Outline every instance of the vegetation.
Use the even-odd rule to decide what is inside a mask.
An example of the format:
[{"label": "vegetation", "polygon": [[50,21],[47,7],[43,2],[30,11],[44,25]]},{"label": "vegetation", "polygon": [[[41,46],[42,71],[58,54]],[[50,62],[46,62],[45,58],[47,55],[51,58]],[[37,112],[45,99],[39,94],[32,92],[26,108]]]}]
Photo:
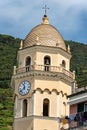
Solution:
[{"label": "vegetation", "polygon": [[80,43],[72,41],[66,41],[66,44],[69,44],[71,49],[72,58],[71,59],[71,68],[70,66],[72,72],[74,69],[76,73],[76,78],[78,85],[78,87],[86,86],[87,84],[87,45],[85,44]]},{"label": "vegetation", "polygon": [[13,70],[13,66],[16,65],[17,61],[16,60],[16,54],[19,47],[20,39],[15,39],[14,37],[6,35],[0,35],[0,130],[12,130],[13,116],[13,102],[14,104],[13,97],[13,92],[11,88],[10,87],[10,82]]},{"label": "vegetation", "polygon": [[9,87],[10,81],[12,74],[13,70],[13,66],[16,65],[17,61],[16,63],[16,55],[19,45],[20,41],[21,40],[17,38],[16,40],[14,37],[5,35],[0,35],[0,88],[5,88]]},{"label": "vegetation", "polygon": [[[10,87],[10,82],[13,71],[13,66],[17,64],[16,57],[18,56],[16,55],[19,47],[20,40],[19,38],[15,38],[11,36],[5,35],[0,35],[0,130],[12,130],[13,114],[13,102],[14,104],[13,95],[13,91]],[[71,62],[71,71],[75,70],[76,72],[76,79],[80,87],[83,86],[87,85],[87,45],[71,41],[65,41],[67,46],[69,43],[71,50],[72,55]]]},{"label": "vegetation", "polygon": [[14,106],[13,101],[13,92],[11,88],[4,89],[0,88],[0,130],[12,130],[13,118],[13,104]]}]

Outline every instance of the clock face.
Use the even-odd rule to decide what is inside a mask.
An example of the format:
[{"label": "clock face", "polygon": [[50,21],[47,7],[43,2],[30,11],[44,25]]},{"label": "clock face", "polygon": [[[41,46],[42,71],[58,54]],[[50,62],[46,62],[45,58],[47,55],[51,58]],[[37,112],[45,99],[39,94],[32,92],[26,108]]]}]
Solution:
[{"label": "clock face", "polygon": [[19,90],[19,94],[21,94],[23,96],[27,94],[28,94],[28,93],[30,89],[30,83],[28,81],[24,81],[19,85],[18,92]]}]

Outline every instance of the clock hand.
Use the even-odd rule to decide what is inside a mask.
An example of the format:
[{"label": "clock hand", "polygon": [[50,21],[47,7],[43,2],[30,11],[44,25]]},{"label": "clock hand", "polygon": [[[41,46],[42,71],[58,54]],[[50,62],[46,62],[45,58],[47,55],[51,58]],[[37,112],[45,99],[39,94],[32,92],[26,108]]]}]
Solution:
[{"label": "clock hand", "polygon": [[23,88],[25,91],[25,84],[23,82]]}]

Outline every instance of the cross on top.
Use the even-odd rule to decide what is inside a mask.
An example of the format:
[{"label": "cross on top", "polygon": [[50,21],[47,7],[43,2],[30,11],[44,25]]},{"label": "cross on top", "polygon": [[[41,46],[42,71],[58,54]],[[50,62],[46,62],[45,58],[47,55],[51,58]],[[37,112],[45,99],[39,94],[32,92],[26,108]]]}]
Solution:
[{"label": "cross on top", "polygon": [[41,8],[45,10],[45,15],[47,15],[47,10],[49,9],[45,4],[45,7]]}]

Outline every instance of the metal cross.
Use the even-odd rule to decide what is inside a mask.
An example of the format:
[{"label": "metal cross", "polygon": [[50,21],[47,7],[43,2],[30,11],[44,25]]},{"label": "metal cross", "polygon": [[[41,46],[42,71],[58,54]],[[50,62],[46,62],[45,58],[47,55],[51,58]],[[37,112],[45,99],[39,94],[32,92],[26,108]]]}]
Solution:
[{"label": "metal cross", "polygon": [[45,15],[47,15],[47,9],[49,9],[45,4],[45,7],[41,8],[45,10]]}]

